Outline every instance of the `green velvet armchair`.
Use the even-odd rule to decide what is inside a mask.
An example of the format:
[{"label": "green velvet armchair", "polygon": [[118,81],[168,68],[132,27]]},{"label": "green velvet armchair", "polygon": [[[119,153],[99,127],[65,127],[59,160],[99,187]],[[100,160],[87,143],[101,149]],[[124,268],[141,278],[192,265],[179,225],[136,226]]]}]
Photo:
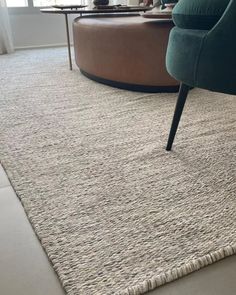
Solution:
[{"label": "green velvet armchair", "polygon": [[169,74],[181,82],[178,98],[166,149],[171,150],[174,139],[185,103],[190,87],[197,87],[217,92],[232,94],[236,95],[236,0],[180,0],[173,10],[173,19],[176,26],[172,30],[170,34],[166,58],[166,64]]}]

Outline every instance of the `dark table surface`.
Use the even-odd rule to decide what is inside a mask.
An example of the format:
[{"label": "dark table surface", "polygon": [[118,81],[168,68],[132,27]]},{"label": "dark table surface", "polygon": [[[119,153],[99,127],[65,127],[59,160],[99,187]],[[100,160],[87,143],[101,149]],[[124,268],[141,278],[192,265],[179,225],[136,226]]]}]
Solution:
[{"label": "dark table surface", "polygon": [[76,9],[65,9],[51,8],[47,8],[41,9],[39,10],[43,13],[65,14],[86,14],[109,13],[122,13],[127,12],[131,13],[134,12],[138,12],[147,11],[152,9],[152,7],[132,6],[127,7],[125,6],[118,6],[111,9],[95,8],[97,7],[92,8],[91,6],[88,7]]}]

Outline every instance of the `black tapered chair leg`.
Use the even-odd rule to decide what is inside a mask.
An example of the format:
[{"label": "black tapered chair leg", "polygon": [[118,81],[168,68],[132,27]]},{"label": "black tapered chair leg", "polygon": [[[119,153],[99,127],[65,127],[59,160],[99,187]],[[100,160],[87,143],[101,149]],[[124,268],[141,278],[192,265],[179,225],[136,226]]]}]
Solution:
[{"label": "black tapered chair leg", "polygon": [[175,110],[169,135],[168,142],[166,148],[167,151],[170,151],[172,147],[172,145],[174,141],[175,136],[179,123],[182,113],[186,100],[190,88],[188,85],[181,83],[178,98]]}]

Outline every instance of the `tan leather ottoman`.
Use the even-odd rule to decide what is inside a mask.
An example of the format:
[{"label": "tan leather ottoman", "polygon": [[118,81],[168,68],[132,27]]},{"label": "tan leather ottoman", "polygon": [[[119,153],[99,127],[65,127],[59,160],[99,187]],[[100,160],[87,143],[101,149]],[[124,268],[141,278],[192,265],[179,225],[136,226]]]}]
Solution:
[{"label": "tan leather ottoman", "polygon": [[132,90],[150,92],[173,92],[178,91],[178,82],[168,75],[165,65],[165,57],[169,33],[173,25],[172,21],[151,19],[144,18],[141,16],[96,16],[87,16],[76,18],[73,23],[74,47],[76,63],[84,75],[96,81],[117,87]]}]

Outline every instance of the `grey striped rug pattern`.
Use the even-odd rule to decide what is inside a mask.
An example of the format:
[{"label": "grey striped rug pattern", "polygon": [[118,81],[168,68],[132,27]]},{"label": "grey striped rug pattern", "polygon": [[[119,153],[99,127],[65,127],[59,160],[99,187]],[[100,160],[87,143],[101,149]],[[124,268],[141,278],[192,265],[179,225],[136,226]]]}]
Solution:
[{"label": "grey striped rug pattern", "polygon": [[0,57],[0,159],[51,262],[68,295],[140,294],[235,253],[236,249],[235,154],[236,147],[235,134],[236,98],[232,96],[195,89],[190,93],[172,152],[165,152],[165,146],[176,100],[176,94],[150,94],[125,91],[98,84],[83,77],[76,68],[72,71],[67,70],[66,49],[54,49],[19,51],[14,54]]}]

